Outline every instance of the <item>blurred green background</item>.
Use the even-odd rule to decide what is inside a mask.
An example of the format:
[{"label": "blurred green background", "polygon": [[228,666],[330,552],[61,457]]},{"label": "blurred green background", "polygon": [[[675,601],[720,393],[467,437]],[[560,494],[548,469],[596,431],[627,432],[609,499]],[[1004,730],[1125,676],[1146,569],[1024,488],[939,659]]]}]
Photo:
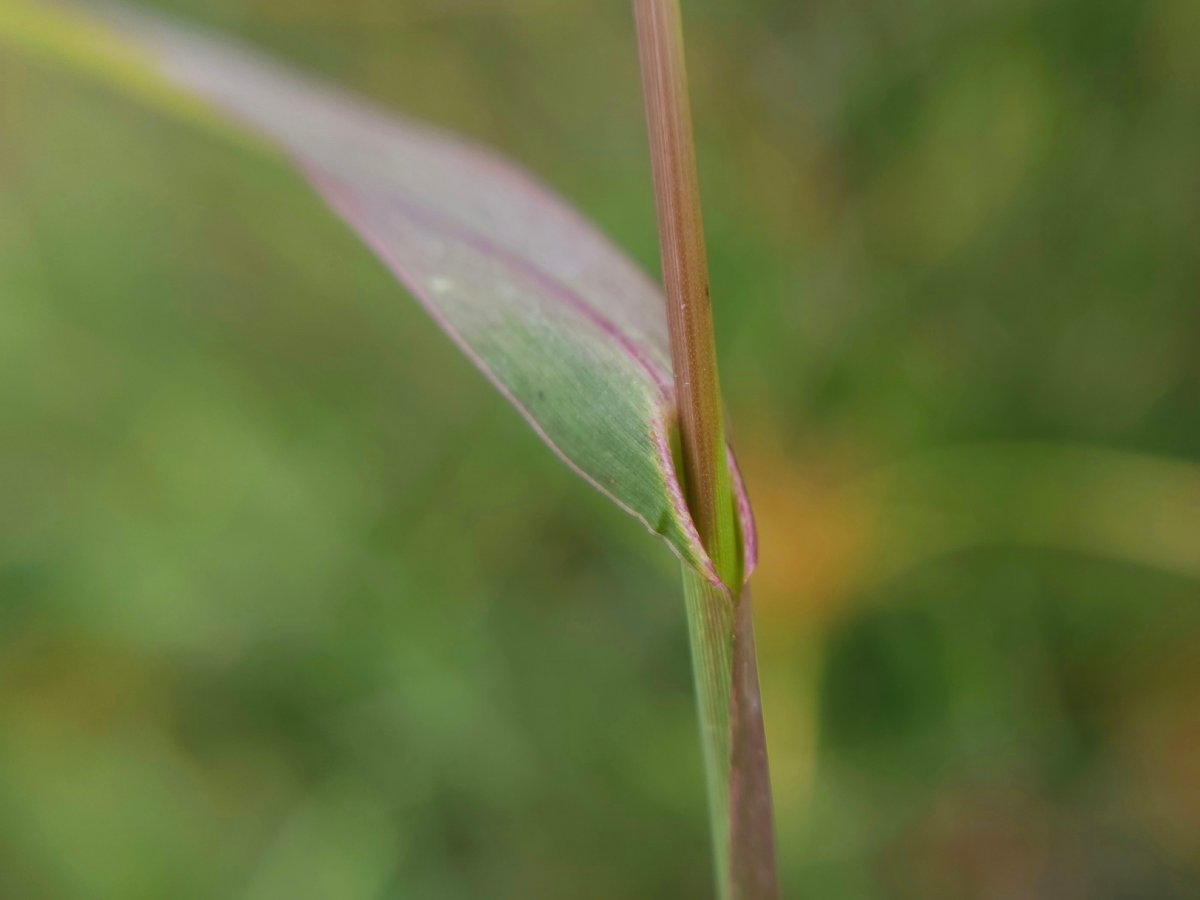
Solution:
[{"label": "blurred green background", "polygon": [[[709,851],[679,583],[674,558],[562,466],[294,174],[67,73],[0,48],[0,898],[143,898],[709,898]],[[684,3],[723,376],[763,543],[756,604],[786,897],[1151,900],[1200,897],[1200,4],[1193,0],[690,0]],[[545,177],[654,272],[657,248],[629,4],[565,0],[176,0],[158,6],[242,37],[303,68],[499,148]]]}]

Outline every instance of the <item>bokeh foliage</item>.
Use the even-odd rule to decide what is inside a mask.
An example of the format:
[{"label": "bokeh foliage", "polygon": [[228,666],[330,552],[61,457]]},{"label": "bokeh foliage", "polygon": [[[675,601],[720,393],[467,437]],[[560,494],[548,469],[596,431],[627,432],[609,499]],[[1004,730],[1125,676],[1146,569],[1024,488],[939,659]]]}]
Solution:
[{"label": "bokeh foliage", "polygon": [[[0,70],[0,896],[19,898],[211,898],[705,897],[710,890],[700,765],[674,560],[555,460],[340,224],[286,170],[169,121],[80,79],[4,52]],[[1200,526],[1200,168],[1200,13],[1192,0],[705,2],[685,4],[722,365],[736,442],[757,507],[763,550],[756,601],[786,895],[837,898],[1187,898],[1200,891]],[[190,0],[159,6],[236,34],[384,103],[495,145],[545,176],[651,269],[656,243],[630,14],[625,3],[450,0]]]}]

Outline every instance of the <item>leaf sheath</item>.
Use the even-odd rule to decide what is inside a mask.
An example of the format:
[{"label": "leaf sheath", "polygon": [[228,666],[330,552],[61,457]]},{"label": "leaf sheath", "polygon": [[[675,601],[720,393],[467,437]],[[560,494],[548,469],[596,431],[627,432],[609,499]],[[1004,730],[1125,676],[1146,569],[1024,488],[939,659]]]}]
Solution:
[{"label": "leaf sheath", "polygon": [[736,900],[777,900],[779,895],[776,872],[773,815],[765,734],[758,676],[750,588],[745,587],[735,609],[731,646],[730,747],[730,831],[731,879]]},{"label": "leaf sheath", "polygon": [[732,649],[732,609],[727,591],[702,579],[692,570],[683,568],[683,579],[693,674],[709,805],[710,828],[714,851],[715,875],[721,898],[727,898],[730,879],[730,806],[730,717]]}]

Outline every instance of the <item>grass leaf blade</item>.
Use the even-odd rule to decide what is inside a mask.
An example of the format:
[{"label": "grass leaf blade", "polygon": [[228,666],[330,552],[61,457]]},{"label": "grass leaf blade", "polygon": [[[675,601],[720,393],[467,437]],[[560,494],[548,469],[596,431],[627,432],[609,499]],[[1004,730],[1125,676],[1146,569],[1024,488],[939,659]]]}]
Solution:
[{"label": "grass leaf blade", "polygon": [[[665,308],[660,289],[600,233],[541,183],[502,157],[442,131],[381,110],[340,90],[268,61],[234,43],[138,13],[106,7],[102,17],[34,0],[0,0],[0,44],[89,74],[157,108],[250,145],[281,153],[419,300],[455,342],[567,464],[666,542],[683,561],[711,582],[720,580],[694,526],[671,449],[676,410]],[[744,534],[753,529],[744,495],[738,497]],[[741,567],[748,575],[755,561],[750,556]]]}]

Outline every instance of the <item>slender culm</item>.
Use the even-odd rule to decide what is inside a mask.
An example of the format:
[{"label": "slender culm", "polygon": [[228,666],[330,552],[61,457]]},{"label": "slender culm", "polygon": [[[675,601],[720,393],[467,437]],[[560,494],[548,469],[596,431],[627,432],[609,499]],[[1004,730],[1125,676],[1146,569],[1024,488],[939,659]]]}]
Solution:
[{"label": "slender culm", "polygon": [[635,0],[634,4],[658,219],[664,285],[668,304],[668,318],[686,492],[701,540],[726,585],[736,592],[740,574],[730,480],[727,465],[706,256],[690,110],[688,101],[680,12],[677,0]]},{"label": "slender culm", "polygon": [[722,900],[774,900],[778,897],[769,779],[756,664],[749,592],[745,589],[726,449],[695,154],[687,89],[679,0],[634,0],[634,7],[655,193],[685,487],[689,508],[701,540],[722,582],[716,585],[688,567],[683,573],[701,737],[705,764],[718,893]]}]

